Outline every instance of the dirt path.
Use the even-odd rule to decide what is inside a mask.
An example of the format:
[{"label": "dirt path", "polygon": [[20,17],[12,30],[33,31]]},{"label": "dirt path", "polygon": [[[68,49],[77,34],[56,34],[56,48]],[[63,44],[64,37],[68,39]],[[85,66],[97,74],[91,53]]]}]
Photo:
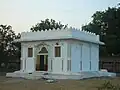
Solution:
[{"label": "dirt path", "polygon": [[[46,81],[42,80],[28,80],[17,78],[10,78],[0,77],[0,90],[97,90],[97,88],[95,87],[99,86],[107,80],[109,79],[94,79],[82,80],[59,80],[55,83],[47,83]],[[120,78],[114,78],[116,79],[112,79],[110,80],[109,78],[110,81],[115,84],[119,84],[120,82]]]}]

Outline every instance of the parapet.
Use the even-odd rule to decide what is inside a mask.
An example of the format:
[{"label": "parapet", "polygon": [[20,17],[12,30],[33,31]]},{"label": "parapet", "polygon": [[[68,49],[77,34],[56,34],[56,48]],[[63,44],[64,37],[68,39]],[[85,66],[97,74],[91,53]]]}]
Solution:
[{"label": "parapet", "polygon": [[22,32],[21,35],[21,41],[29,41],[42,40],[46,40],[61,39],[76,39],[84,41],[85,41],[96,43],[101,44],[103,43],[99,41],[99,35],[97,35],[94,33],[87,31],[74,28],[67,28],[63,29],[54,29],[50,30],[52,29],[46,30],[48,29],[44,30],[43,30],[35,32]]}]

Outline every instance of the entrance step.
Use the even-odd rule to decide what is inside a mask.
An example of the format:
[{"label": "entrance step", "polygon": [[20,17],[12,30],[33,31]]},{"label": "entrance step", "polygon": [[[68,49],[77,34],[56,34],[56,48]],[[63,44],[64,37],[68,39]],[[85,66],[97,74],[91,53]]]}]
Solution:
[{"label": "entrance step", "polygon": [[87,72],[72,73],[66,74],[54,74],[56,73],[52,74],[54,73],[42,72],[37,72],[27,73],[19,72],[15,73],[17,72],[11,73],[7,73],[6,76],[9,77],[19,77],[27,79],[36,79],[34,80],[39,79],[78,79],[76,80],[81,79],[87,78],[98,77],[115,77],[116,75],[117,74],[103,71],[93,71],[89,72],[85,71]]}]

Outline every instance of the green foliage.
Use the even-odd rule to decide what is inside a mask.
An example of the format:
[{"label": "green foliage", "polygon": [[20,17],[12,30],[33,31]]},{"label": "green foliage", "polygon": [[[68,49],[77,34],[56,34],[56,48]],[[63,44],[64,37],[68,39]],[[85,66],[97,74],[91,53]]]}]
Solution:
[{"label": "green foliage", "polygon": [[46,30],[53,29],[57,29],[60,28],[58,29],[65,28],[68,26],[66,25],[61,24],[61,22],[56,22],[55,20],[51,19],[52,20],[46,19],[43,21],[42,19],[41,22],[36,24],[35,26],[32,26],[31,31],[34,32],[43,30],[48,29]]},{"label": "green foliage", "polygon": [[5,64],[6,67],[6,65],[9,61],[10,60],[15,60],[16,58],[17,56],[18,58],[18,53],[20,56],[19,52],[20,54],[20,44],[15,45],[15,44],[12,43],[13,40],[17,38],[20,38],[20,34],[16,35],[14,31],[13,31],[11,26],[9,25],[0,25],[0,36],[1,34],[0,43],[0,67],[2,62],[3,63]]},{"label": "green foliage", "polygon": [[110,56],[115,55],[120,56],[120,46],[119,48],[120,44],[120,7],[114,7],[110,8],[110,6],[107,10],[103,11],[98,11],[94,14],[93,14],[92,18],[94,19],[87,25],[85,25],[81,28],[84,30],[90,31],[100,35],[100,40],[104,42],[105,44],[105,46],[101,48],[100,49],[101,52],[100,53],[101,55],[105,55]]},{"label": "green foliage", "polygon": [[109,81],[106,82],[99,87],[98,88],[97,86],[98,90],[120,90],[120,86],[118,85],[114,85]]}]

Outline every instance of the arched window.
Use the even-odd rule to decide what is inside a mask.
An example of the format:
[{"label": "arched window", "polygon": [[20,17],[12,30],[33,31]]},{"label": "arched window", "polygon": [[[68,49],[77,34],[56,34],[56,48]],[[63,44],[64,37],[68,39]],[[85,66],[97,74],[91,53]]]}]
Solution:
[{"label": "arched window", "polygon": [[38,53],[48,53],[47,49],[44,47],[42,47],[41,51]]},{"label": "arched window", "polygon": [[28,48],[28,57],[33,57],[33,48]]},{"label": "arched window", "polygon": [[61,57],[61,47],[60,46],[56,46],[55,49],[55,57]]}]

